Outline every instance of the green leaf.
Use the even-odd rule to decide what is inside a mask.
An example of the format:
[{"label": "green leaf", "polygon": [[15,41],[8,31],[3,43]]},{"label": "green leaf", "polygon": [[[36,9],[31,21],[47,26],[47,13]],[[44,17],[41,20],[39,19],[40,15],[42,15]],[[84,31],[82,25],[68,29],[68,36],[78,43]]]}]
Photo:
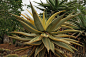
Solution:
[{"label": "green leaf", "polygon": [[40,31],[44,31],[43,25],[41,20],[37,13],[33,7],[31,3],[30,2],[31,6],[31,7],[33,15],[34,21],[36,28]]},{"label": "green leaf", "polygon": [[58,46],[64,49],[73,53],[75,52],[67,45],[69,44],[62,43],[64,42],[56,41],[51,41],[54,43]]},{"label": "green leaf", "polygon": [[40,51],[37,57],[41,57],[39,56],[43,57],[44,57],[44,56],[46,52],[46,48],[45,48],[41,51]]},{"label": "green leaf", "polygon": [[51,32],[51,34],[61,34],[65,33],[76,32],[82,32],[78,30],[65,30],[63,31]]},{"label": "green leaf", "polygon": [[46,30],[46,31],[50,32],[55,28],[58,23],[63,17],[65,14],[64,14],[60,16],[57,17],[59,18],[54,19],[49,25]]},{"label": "green leaf", "polygon": [[33,57],[35,57],[44,49],[44,45],[42,44],[38,46],[37,47],[35,51],[35,56]]},{"label": "green leaf", "polygon": [[32,50],[29,56],[27,57],[33,57],[36,47],[37,46],[33,46]]},{"label": "green leaf", "polygon": [[70,41],[72,44],[75,44],[82,47],[82,45],[78,43]]},{"label": "green leaf", "polygon": [[50,35],[49,34],[49,38],[53,40],[63,42],[69,44],[71,43],[67,41],[63,39],[62,39],[59,37],[57,37],[57,38]]},{"label": "green leaf", "polygon": [[28,38],[30,37],[26,38],[23,38],[15,36],[7,36],[13,39],[15,39],[21,41],[30,41],[32,39],[34,38]]},{"label": "green leaf", "polygon": [[54,0],[49,0],[51,6],[55,6]]},{"label": "green leaf", "polygon": [[9,13],[12,15],[18,18],[18,20],[20,20],[24,22],[33,28],[36,29],[33,24],[32,24],[27,20],[21,17],[14,14]]},{"label": "green leaf", "polygon": [[74,50],[79,51],[77,49],[70,45],[69,46],[70,48]]},{"label": "green leaf", "polygon": [[66,29],[70,29],[74,30],[72,27],[64,25],[61,25],[61,28]]},{"label": "green leaf", "polygon": [[76,38],[75,36],[64,34],[59,34],[57,35],[53,35],[56,37],[65,37]]},{"label": "green leaf", "polygon": [[63,54],[59,52],[58,51],[57,49],[55,53],[58,57],[60,56],[61,57],[67,57],[66,54]]},{"label": "green leaf", "polygon": [[29,43],[31,43],[36,42],[41,40],[43,38],[40,36],[36,36],[36,37],[29,41]]},{"label": "green leaf", "polygon": [[45,11],[44,9],[43,16],[43,23],[42,21],[44,29],[45,31],[46,29],[46,24],[45,15]]},{"label": "green leaf", "polygon": [[33,28],[24,22],[20,20],[18,20],[25,28],[26,29],[31,32],[37,33],[41,32]]},{"label": "green leaf", "polygon": [[42,40],[44,44],[44,46],[47,48],[48,54],[50,49],[54,54],[54,45],[50,40],[49,38],[43,38]]},{"label": "green leaf", "polygon": [[55,29],[56,29],[63,24],[65,24],[63,23],[70,19],[80,14],[71,15],[74,13],[72,13],[70,14],[66,17],[64,18],[56,25]]},{"label": "green leaf", "polygon": [[55,17],[56,16],[62,12],[66,11],[64,10],[62,11],[57,12],[54,14],[47,20],[46,25],[46,30],[47,28],[52,21]]},{"label": "green leaf", "polygon": [[33,45],[39,45],[43,42],[41,40],[36,42],[31,43],[27,42],[24,42],[24,44]]},{"label": "green leaf", "polygon": [[35,7],[43,11],[44,9],[41,8],[36,6]]},{"label": "green leaf", "polygon": [[55,0],[55,7],[58,7],[59,5],[59,1],[57,0]]},{"label": "green leaf", "polygon": [[57,57],[64,57],[56,51],[55,54]]},{"label": "green leaf", "polygon": [[23,32],[17,32],[13,31],[15,32],[8,32],[10,33],[14,33],[23,35],[28,36],[38,36],[35,34],[31,34]]}]

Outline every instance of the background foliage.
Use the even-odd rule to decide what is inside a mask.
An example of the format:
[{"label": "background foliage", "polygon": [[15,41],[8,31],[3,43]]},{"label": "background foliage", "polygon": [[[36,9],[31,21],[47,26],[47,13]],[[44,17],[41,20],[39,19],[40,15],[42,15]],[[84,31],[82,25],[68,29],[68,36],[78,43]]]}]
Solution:
[{"label": "background foliage", "polygon": [[[15,20],[15,17],[14,17],[11,15],[9,13],[12,13],[20,16],[21,11],[24,10],[22,8],[23,5],[22,5],[22,0],[0,0],[0,38],[3,38],[3,35],[6,34],[7,32],[14,31],[14,30],[20,30],[21,25],[20,24],[19,22]],[[10,12],[8,13],[8,12]]]}]

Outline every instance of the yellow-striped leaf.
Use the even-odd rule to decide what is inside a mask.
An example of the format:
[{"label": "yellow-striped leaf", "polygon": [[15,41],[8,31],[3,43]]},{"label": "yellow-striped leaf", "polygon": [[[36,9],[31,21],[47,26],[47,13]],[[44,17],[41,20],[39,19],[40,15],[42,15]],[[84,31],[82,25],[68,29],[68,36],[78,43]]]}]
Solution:
[{"label": "yellow-striped leaf", "polygon": [[30,14],[33,18],[33,14],[27,9],[26,9]]},{"label": "yellow-striped leaf", "polygon": [[63,31],[51,32],[51,34],[60,34],[65,33],[76,32],[82,32],[78,30],[65,30]]},{"label": "yellow-striped leaf", "polygon": [[36,48],[34,57],[35,57],[44,49],[44,45],[42,44],[38,46],[36,47],[38,48]]},{"label": "yellow-striped leaf", "polygon": [[32,39],[34,38],[28,38],[30,37],[26,38],[23,38],[19,37],[9,36],[10,38],[15,39],[21,41],[28,41]]},{"label": "yellow-striped leaf", "polygon": [[27,42],[24,42],[24,44],[33,45],[39,45],[43,42],[41,40],[36,42],[31,43]]},{"label": "yellow-striped leaf", "polygon": [[37,13],[33,7],[31,3],[30,2],[31,6],[32,12],[33,13],[34,23],[36,27],[39,31],[44,31],[43,25],[41,20]]},{"label": "yellow-striped leaf", "polygon": [[64,18],[56,25],[55,29],[56,29],[63,24],[65,24],[63,23],[70,19],[78,15],[80,14],[78,14],[74,15],[70,14],[68,16]]},{"label": "yellow-striped leaf", "polygon": [[62,28],[66,29],[70,29],[74,30],[72,27],[64,25],[61,25]]},{"label": "yellow-striped leaf", "polygon": [[44,57],[46,52],[46,48],[45,48],[41,51],[40,51],[37,57],[41,57],[39,56]]},{"label": "yellow-striped leaf", "polygon": [[18,20],[20,20],[24,22],[33,28],[36,29],[33,24],[32,24],[27,20],[21,17],[10,13],[12,15],[18,18]]},{"label": "yellow-striped leaf", "polygon": [[77,49],[70,45],[69,46],[70,48],[74,50],[79,51]]},{"label": "yellow-striped leaf", "polygon": [[60,16],[52,21],[46,29],[46,31],[50,32],[55,28],[59,21],[63,18],[64,14]]},{"label": "yellow-striped leaf", "polygon": [[62,39],[59,37],[57,38],[50,35],[49,34],[49,38],[53,40],[63,42],[69,44],[71,43],[67,41],[63,39]]},{"label": "yellow-striped leaf", "polygon": [[48,54],[50,49],[54,54],[54,45],[50,40],[49,38],[43,38],[42,40],[44,44],[44,46],[47,48]]},{"label": "yellow-striped leaf", "polygon": [[59,41],[51,41],[54,43],[58,46],[61,47],[61,48],[71,52],[74,53],[74,51],[68,46],[69,45]]},{"label": "yellow-striped leaf", "polygon": [[29,31],[35,33],[39,33],[41,32],[33,28],[24,22],[20,20],[17,20],[22,24],[23,24],[24,27]]},{"label": "yellow-striped leaf", "polygon": [[36,37],[29,41],[29,43],[33,43],[41,40],[43,38],[40,36],[36,36]]},{"label": "yellow-striped leaf", "polygon": [[45,14],[45,10],[43,13],[43,23],[44,31],[46,29],[46,25]]},{"label": "yellow-striped leaf", "polygon": [[57,35],[53,35],[56,37],[65,37],[76,38],[75,36],[64,34],[59,34]]},{"label": "yellow-striped leaf", "polygon": [[34,25],[34,21],[23,14],[20,14],[23,16],[32,24]]},{"label": "yellow-striped leaf", "polygon": [[70,41],[71,43],[79,46],[83,46],[81,44],[74,42]]},{"label": "yellow-striped leaf", "polygon": [[29,56],[27,57],[33,57],[36,47],[34,46]]},{"label": "yellow-striped leaf", "polygon": [[17,32],[13,31],[15,32],[8,32],[10,33],[14,33],[23,35],[28,36],[33,36],[31,37],[36,36],[38,35],[32,33],[32,34],[27,33],[23,32]]},{"label": "yellow-striped leaf", "polygon": [[50,24],[55,17],[56,16],[62,12],[66,11],[64,10],[62,11],[57,12],[50,17],[47,21],[46,23],[46,27]]}]

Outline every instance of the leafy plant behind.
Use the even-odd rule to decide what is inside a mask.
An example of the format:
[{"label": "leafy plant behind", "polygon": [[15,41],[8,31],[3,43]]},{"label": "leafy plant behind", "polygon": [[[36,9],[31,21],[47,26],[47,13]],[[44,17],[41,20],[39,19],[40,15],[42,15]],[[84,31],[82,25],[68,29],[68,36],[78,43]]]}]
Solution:
[{"label": "leafy plant behind", "polygon": [[4,34],[9,34],[6,32],[8,32],[16,30],[20,30],[20,27],[22,27],[19,22],[15,20],[16,18],[14,16],[10,15],[9,16],[9,12],[17,15],[20,16],[19,12],[20,14],[22,9],[22,3],[21,5],[22,1],[23,0],[13,0],[15,1],[9,0],[0,0],[0,37],[3,38]]}]

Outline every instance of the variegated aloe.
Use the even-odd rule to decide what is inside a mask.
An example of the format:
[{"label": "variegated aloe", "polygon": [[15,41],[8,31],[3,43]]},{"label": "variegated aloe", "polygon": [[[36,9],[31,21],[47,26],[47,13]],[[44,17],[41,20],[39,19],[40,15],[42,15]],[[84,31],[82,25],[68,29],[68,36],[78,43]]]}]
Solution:
[{"label": "variegated aloe", "polygon": [[[69,44],[74,44],[82,46],[81,45],[77,43],[79,42],[73,39],[70,38],[75,38],[74,36],[68,35],[65,33],[72,32],[81,32],[77,30],[72,29],[74,28],[70,28],[69,27],[68,25],[67,27],[67,23],[64,23],[71,18],[72,18],[78,15],[78,14],[73,15],[72,13],[67,16],[68,17],[63,18],[64,14],[60,16],[59,15],[56,19],[55,16],[56,16],[62,12],[63,12],[65,11],[61,11],[57,12],[51,16],[48,20],[46,20],[45,15],[45,13],[43,13],[43,18],[39,17],[37,13],[33,7],[31,3],[32,14],[29,10],[28,12],[32,15],[33,19],[28,15],[26,13],[27,17],[26,16],[22,14],[26,19],[23,18],[19,16],[12,14],[13,16],[17,17],[17,20],[23,25],[25,29],[27,29],[28,32],[32,32],[31,33],[19,32],[10,32],[13,33],[20,34],[26,36],[25,38],[17,36],[8,36],[10,37],[17,40],[24,41],[24,44],[32,45],[31,46],[27,48],[29,48],[33,47],[31,54],[30,53],[29,57],[35,56],[33,57],[41,57],[39,56],[44,57],[46,53],[47,54],[53,55],[59,57],[66,57],[66,55],[64,53],[65,50],[73,53],[75,52],[72,50],[78,50],[76,49]],[[64,28],[68,27],[69,28],[69,30],[64,30],[62,31],[58,30],[62,27],[66,27]],[[24,48],[21,49],[24,50]],[[17,50],[16,50],[14,51],[19,51]],[[27,49],[26,47],[25,49]]]}]

